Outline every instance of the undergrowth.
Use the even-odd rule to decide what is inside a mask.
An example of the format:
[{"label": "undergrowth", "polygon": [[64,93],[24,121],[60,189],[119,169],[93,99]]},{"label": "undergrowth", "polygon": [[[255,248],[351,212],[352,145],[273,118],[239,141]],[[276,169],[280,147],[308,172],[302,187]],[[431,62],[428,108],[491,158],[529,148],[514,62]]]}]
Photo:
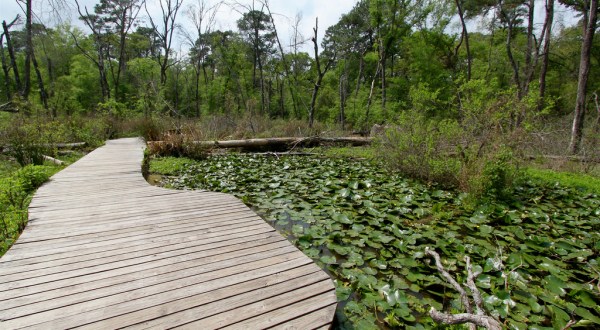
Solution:
[{"label": "undergrowth", "polygon": [[36,189],[49,179],[51,175],[59,171],[62,167],[43,165],[28,165],[1,179],[0,181],[0,256],[4,254],[16,240],[27,224],[28,216],[28,206],[32,196]]},{"label": "undergrowth", "polygon": [[580,173],[564,172],[558,172],[553,170],[533,168],[527,168],[526,171],[527,176],[538,181],[553,185],[557,185],[574,188],[582,190],[586,190],[600,195],[600,178],[595,176]]}]

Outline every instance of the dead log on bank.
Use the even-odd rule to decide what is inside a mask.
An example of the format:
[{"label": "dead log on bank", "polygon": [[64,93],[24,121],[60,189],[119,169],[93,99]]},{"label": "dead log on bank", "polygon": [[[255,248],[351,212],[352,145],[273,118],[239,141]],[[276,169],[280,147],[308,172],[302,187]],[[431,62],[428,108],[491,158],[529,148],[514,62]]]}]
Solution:
[{"label": "dead log on bank", "polygon": [[65,165],[65,162],[61,160],[45,155],[42,155],[44,159],[45,160],[52,163],[56,165]]},{"label": "dead log on bank", "polygon": [[[316,146],[326,144],[346,144],[354,146],[362,146],[370,144],[373,138],[355,137],[341,137],[337,138],[315,137],[306,137],[302,138],[294,137],[282,137],[280,138],[264,138],[237,140],[211,141],[194,141],[193,143],[210,148],[233,148],[271,150],[285,150],[297,147],[301,147]],[[147,141],[150,148],[172,143],[168,141]]]},{"label": "dead log on bank", "polygon": [[43,145],[46,147],[62,149],[75,148],[82,147],[86,146],[86,142],[77,142],[73,143],[63,143],[47,144]]}]

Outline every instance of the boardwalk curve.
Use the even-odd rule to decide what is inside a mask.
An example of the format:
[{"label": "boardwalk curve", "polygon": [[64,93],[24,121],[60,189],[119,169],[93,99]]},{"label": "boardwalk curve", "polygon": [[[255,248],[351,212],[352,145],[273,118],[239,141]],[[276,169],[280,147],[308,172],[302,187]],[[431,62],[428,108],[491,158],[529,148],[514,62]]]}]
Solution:
[{"label": "boardwalk curve", "polygon": [[329,328],[337,305],[333,283],[328,275],[235,197],[223,193],[171,190],[150,186],[141,175],[144,144],[138,139],[112,140],[57,174],[37,191],[29,207],[29,224],[14,246],[0,260],[0,329],[38,328],[50,329],[83,327],[93,329],[124,328],[187,328],[191,329],[234,328],[252,329],[269,327],[307,329],[312,328]]}]

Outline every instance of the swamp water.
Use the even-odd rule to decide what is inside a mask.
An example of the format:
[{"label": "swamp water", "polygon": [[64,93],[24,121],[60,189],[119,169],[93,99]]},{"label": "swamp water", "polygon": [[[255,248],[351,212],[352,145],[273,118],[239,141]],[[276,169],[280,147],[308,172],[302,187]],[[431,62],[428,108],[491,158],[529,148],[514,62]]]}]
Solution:
[{"label": "swamp water", "polygon": [[573,313],[600,323],[599,298],[591,283],[598,281],[600,205],[597,197],[575,196],[567,191],[525,184],[513,203],[498,203],[472,207],[464,202],[464,195],[416,183],[386,170],[379,164],[351,159],[292,156],[220,155],[198,162],[193,161],[177,162],[174,176],[152,178],[164,186],[177,189],[202,189],[230,193],[241,199],[333,277],[339,302],[337,315],[339,328],[432,328],[434,324],[427,314],[430,307],[455,313],[462,312],[457,293],[441,279],[432,263],[424,254],[425,247],[432,247],[441,254],[447,268],[462,281],[464,276],[464,256],[469,255],[482,273],[477,279],[477,285],[482,291],[487,309],[514,328],[545,327],[568,322]]}]

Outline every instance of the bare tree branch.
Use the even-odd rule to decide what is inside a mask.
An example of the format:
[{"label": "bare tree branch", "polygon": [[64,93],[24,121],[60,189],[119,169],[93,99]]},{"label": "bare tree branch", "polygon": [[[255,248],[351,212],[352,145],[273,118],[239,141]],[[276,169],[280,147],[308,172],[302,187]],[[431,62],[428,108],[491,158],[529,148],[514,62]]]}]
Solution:
[{"label": "bare tree branch", "polygon": [[441,313],[433,307],[430,309],[429,314],[435,322],[445,324],[461,324],[468,323],[471,330],[476,330],[477,326],[480,326],[490,330],[498,330],[502,329],[502,325],[498,320],[491,316],[486,314],[481,294],[475,283],[475,278],[481,273],[473,271],[469,256],[465,257],[467,274],[466,286],[471,292],[476,308],[476,314],[473,313],[470,301],[466,291],[447,271],[442,265],[440,257],[438,253],[426,246],[425,254],[434,257],[436,268],[443,278],[453,287],[459,292],[462,301],[468,313],[454,314]]}]

